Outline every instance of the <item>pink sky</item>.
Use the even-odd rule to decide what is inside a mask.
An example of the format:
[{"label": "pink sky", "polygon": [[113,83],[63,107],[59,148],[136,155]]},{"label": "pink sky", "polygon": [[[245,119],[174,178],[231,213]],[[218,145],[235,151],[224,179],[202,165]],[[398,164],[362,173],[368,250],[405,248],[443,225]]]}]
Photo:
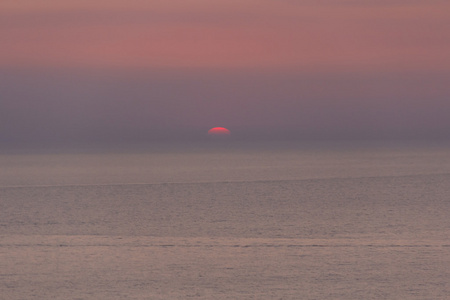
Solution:
[{"label": "pink sky", "polygon": [[112,67],[205,68],[250,68],[328,70],[352,69],[357,70],[414,70],[419,69],[446,70],[450,69],[450,40],[448,30],[450,26],[450,1],[353,1],[349,0],[301,1],[250,0],[246,1],[214,0],[139,1],[135,0],[120,1],[30,0],[1,0],[0,5],[0,34],[2,41],[0,52],[0,66]]},{"label": "pink sky", "polygon": [[229,128],[235,137],[288,138],[407,138],[450,137],[450,1],[446,0],[216,0],[0,0],[0,147],[2,141],[53,140],[144,140],[172,138],[203,137],[210,128],[219,126]]}]

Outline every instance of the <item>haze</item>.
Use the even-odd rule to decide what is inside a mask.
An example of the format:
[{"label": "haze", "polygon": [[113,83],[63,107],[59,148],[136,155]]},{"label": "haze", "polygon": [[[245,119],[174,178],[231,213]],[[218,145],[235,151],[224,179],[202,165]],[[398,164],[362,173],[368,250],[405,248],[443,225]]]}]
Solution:
[{"label": "haze", "polygon": [[210,127],[221,126],[229,128],[236,139],[284,139],[291,140],[314,139],[426,139],[433,138],[446,139],[450,137],[450,84],[450,41],[447,30],[450,25],[450,4],[446,1],[271,1],[150,1],[59,1],[3,0],[0,4],[0,33],[2,44],[0,51],[0,144],[5,145],[27,142],[45,143],[73,141],[126,143],[130,141],[147,142],[158,140],[202,140]]}]

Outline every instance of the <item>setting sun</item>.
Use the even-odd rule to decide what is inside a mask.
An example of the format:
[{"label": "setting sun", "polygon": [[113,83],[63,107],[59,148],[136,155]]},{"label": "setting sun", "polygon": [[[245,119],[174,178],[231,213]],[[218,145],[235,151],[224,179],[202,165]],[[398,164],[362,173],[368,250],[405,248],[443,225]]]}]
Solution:
[{"label": "setting sun", "polygon": [[208,135],[211,136],[230,136],[231,134],[231,132],[227,129],[223,127],[216,127],[212,128],[208,131]]}]

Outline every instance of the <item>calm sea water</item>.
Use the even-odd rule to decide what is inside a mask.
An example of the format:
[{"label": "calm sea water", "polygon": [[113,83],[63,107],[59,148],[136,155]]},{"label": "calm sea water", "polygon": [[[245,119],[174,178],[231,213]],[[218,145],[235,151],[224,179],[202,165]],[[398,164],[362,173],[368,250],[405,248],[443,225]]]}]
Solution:
[{"label": "calm sea water", "polygon": [[160,147],[129,151],[88,151],[76,153],[0,154],[0,299],[377,299],[450,299],[450,147],[443,145],[270,145],[201,145]]}]

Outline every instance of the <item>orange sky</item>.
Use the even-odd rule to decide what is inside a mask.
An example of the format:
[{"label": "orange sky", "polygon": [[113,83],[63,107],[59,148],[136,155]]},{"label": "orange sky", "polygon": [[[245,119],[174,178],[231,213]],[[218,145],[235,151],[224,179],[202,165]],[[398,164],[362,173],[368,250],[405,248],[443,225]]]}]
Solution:
[{"label": "orange sky", "polygon": [[177,68],[181,67],[238,69],[253,68],[319,70],[450,70],[450,41],[448,29],[450,25],[450,1],[375,1],[352,1],[348,0],[298,1],[253,0],[245,1],[215,0],[138,1],[100,0],[93,1],[55,0],[1,0],[0,5],[0,35],[2,42],[0,49],[0,66],[17,67],[102,67]]}]

